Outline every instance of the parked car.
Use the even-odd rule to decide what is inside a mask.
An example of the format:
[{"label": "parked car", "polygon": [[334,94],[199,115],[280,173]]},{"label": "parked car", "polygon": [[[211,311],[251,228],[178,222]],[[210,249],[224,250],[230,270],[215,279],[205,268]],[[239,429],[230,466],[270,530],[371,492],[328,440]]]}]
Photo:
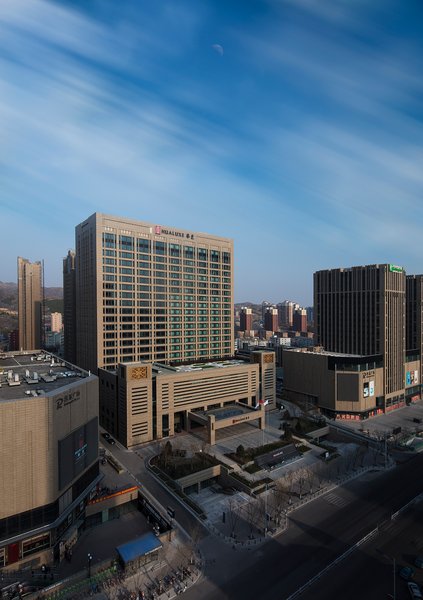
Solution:
[{"label": "parked car", "polygon": [[104,432],[103,434],[102,432],[102,436],[107,440],[109,440],[111,437],[109,433],[108,432]]},{"label": "parked car", "polygon": [[235,488],[231,487],[226,487],[222,489],[222,492],[227,495],[233,495],[237,493],[237,490]]},{"label": "parked car", "polygon": [[107,442],[112,445],[114,445],[116,443],[114,439],[110,436],[107,438]]},{"label": "parked car", "polygon": [[414,574],[414,569],[411,567],[409,567],[405,566],[407,567],[402,567],[399,571],[399,576],[403,579],[407,581],[411,580],[413,578]]},{"label": "parked car", "polygon": [[417,584],[413,582],[408,582],[408,584],[407,584],[410,595],[413,600],[422,600],[423,598],[422,592]]}]

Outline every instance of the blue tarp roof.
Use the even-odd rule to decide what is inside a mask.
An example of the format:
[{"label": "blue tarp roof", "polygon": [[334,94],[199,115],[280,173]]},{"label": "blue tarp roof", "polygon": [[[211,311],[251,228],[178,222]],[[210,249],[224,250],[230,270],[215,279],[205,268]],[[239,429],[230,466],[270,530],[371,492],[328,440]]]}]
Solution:
[{"label": "blue tarp roof", "polygon": [[150,532],[125,544],[120,545],[116,549],[122,560],[126,564],[140,557],[148,554],[162,546],[162,544],[154,534]]}]

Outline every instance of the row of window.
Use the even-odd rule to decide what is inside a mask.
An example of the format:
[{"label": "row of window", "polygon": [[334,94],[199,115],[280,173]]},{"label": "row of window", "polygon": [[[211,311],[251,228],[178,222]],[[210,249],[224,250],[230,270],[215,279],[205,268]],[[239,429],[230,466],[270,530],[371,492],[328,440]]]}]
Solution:
[{"label": "row of window", "polygon": [[[107,249],[119,248],[121,252],[123,251],[128,253],[136,251],[140,253],[145,253],[149,254],[152,252],[159,255],[168,254],[171,256],[178,257],[184,256],[190,258],[196,257],[200,260],[209,260],[216,262],[220,260],[225,263],[230,263],[230,253],[225,251],[209,250],[206,248],[195,248],[194,246],[171,243],[140,238],[135,238],[131,236],[118,235],[111,233],[103,233],[103,246]],[[186,239],[192,239],[193,235],[186,233]]]}]

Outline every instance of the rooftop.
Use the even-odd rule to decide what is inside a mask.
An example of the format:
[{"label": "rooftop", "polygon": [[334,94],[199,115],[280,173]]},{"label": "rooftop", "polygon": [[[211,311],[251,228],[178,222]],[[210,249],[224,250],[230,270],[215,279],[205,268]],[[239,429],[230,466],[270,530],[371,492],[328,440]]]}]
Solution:
[{"label": "rooftop", "polygon": [[251,407],[243,406],[239,404],[208,410],[199,412],[204,416],[214,415],[217,421],[229,418],[238,416],[244,414],[249,413],[253,410]]},{"label": "rooftop", "polygon": [[188,365],[176,366],[175,369],[177,372],[181,372],[202,371],[207,369],[224,368],[232,367],[241,365],[245,366],[246,363],[245,360],[233,359],[226,359],[228,360],[217,361],[202,363],[195,363]]},{"label": "rooftop", "polygon": [[20,398],[29,397],[45,396],[82,378],[89,377],[89,373],[77,367],[50,353],[42,351],[20,352],[0,354],[0,401],[15,400]]}]

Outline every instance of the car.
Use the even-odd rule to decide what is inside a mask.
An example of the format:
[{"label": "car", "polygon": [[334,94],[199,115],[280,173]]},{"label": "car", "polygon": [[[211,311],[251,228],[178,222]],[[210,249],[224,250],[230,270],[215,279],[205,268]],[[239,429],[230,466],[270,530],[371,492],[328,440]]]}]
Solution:
[{"label": "car", "polygon": [[402,567],[399,571],[399,576],[403,579],[407,581],[411,580],[413,578],[414,574],[414,569],[411,567]]},{"label": "car", "polygon": [[414,561],[414,566],[420,569],[422,569],[423,567],[423,556],[419,555],[421,556],[416,556],[415,560]]},{"label": "car", "polygon": [[107,442],[112,445],[115,445],[116,442],[115,441],[110,435],[108,439],[107,437]]},{"label": "car", "polygon": [[413,582],[408,582],[407,584],[410,595],[413,600],[422,600],[423,598],[422,592],[417,584]]},{"label": "car", "polygon": [[104,432],[103,434],[102,432],[102,437],[103,435],[104,439],[109,440],[111,437],[109,433],[108,432]]},{"label": "car", "polygon": [[229,495],[233,495],[237,493],[237,491],[235,488],[231,487],[225,487],[221,490],[223,494]]}]

